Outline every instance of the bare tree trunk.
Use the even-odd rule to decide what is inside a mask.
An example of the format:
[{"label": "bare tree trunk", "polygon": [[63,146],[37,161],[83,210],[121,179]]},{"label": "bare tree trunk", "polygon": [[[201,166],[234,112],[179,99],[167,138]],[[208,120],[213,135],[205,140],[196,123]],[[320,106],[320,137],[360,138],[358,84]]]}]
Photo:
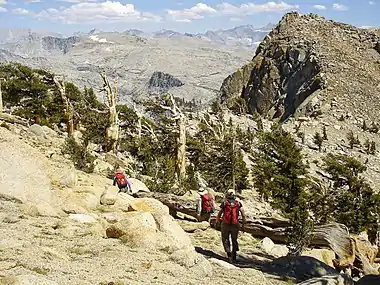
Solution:
[{"label": "bare tree trunk", "polygon": [[0,113],[4,112],[3,111],[3,106],[2,93],[2,89],[1,82],[5,79],[1,78],[0,79]]},{"label": "bare tree trunk", "polygon": [[64,114],[65,116],[67,131],[69,137],[73,136],[74,128],[74,122],[73,109],[69,100],[66,95],[65,85],[65,81],[63,80],[62,79],[62,83],[55,77],[54,76],[54,81],[60,92],[62,101]]},{"label": "bare tree trunk", "polygon": [[138,119],[137,122],[137,127],[136,125],[137,131],[137,137],[140,141],[142,134],[142,114],[137,110],[136,106],[134,106],[134,110],[136,115]]},{"label": "bare tree trunk", "polygon": [[186,178],[186,128],[185,123],[184,116],[182,113],[180,117],[177,121],[177,125],[179,130],[179,135],[177,139],[177,147],[176,164],[178,180],[182,183]]},{"label": "bare tree trunk", "polygon": [[175,167],[176,174],[178,182],[183,182],[186,178],[186,118],[185,116],[177,105],[172,95],[170,95],[171,107],[160,105],[161,108],[168,111],[172,113],[173,118],[172,116],[171,120],[175,122],[177,129],[178,133],[176,150]]},{"label": "bare tree trunk", "polygon": [[232,143],[232,183],[233,183],[232,187],[235,191],[236,184],[235,175],[235,136],[233,136]]},{"label": "bare tree trunk", "polygon": [[0,121],[4,121],[8,123],[19,124],[28,127],[29,125],[28,121],[20,117],[15,116],[5,113],[1,113],[0,111]]},{"label": "bare tree trunk", "polygon": [[109,111],[109,127],[107,128],[106,133],[107,141],[108,141],[112,142],[108,150],[107,148],[107,151],[112,150],[115,154],[117,151],[117,147],[119,140],[119,123],[118,116],[116,108],[117,94],[117,83],[115,80],[114,84],[114,88],[111,88],[111,86],[107,77],[105,73],[104,74],[100,74],[104,82],[104,86],[106,90],[107,94],[107,98]]}]

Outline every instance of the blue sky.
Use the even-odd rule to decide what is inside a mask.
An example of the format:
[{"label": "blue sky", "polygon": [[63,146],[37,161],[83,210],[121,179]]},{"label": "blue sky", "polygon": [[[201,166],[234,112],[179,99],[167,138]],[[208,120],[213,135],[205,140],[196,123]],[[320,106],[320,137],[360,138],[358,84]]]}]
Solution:
[{"label": "blue sky", "polygon": [[209,29],[222,29],[245,24],[251,24],[258,27],[271,23],[275,23],[288,11],[296,10],[302,13],[317,13],[329,19],[360,26],[380,27],[380,0],[311,0],[307,1],[295,0],[274,1],[215,0],[194,1],[190,0],[162,0],[156,1],[148,0],[63,0],[0,0],[0,27],[42,29],[67,34],[77,31],[87,31],[93,28],[104,30],[117,30],[121,31],[132,28],[142,29],[148,31],[163,29],[171,29],[184,32],[202,32]]}]

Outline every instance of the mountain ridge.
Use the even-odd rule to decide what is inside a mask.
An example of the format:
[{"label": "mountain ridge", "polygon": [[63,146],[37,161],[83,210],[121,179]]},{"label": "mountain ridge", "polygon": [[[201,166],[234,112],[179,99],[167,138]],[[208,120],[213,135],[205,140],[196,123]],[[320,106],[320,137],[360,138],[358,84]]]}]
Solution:
[{"label": "mountain ridge", "polygon": [[[335,100],[340,107],[367,119],[376,120],[376,109],[380,108],[380,65],[380,52],[376,52],[376,47],[380,41],[380,37],[373,31],[354,27],[354,26],[329,20],[315,14],[301,15],[295,12],[286,14],[275,28],[265,38],[260,44],[252,61],[243,68],[249,76],[238,80],[241,73],[237,72],[226,79],[221,88],[221,94],[222,98],[241,96],[246,100],[250,112],[257,111],[265,116],[274,117],[285,119],[294,114],[311,114],[315,111],[310,105],[314,97],[321,98],[323,107],[327,111],[332,100]],[[371,103],[368,102],[367,94],[371,94]]]},{"label": "mountain ridge", "polygon": [[[226,29],[208,30],[202,33],[193,33],[185,32],[183,33],[168,29],[162,29],[151,33],[145,32],[139,29],[129,29],[121,32],[115,31],[102,31],[104,30],[94,28],[88,32],[75,32],[70,35],[64,35],[47,31],[42,31],[30,29],[0,29],[0,44],[11,43],[15,43],[26,40],[29,36],[35,39],[42,39],[45,37],[54,37],[60,40],[74,37],[78,37],[94,35],[105,33],[124,34],[132,36],[136,36],[148,39],[154,37],[195,37],[206,40],[217,42],[217,43],[226,45],[231,44],[245,46],[251,48],[255,48],[258,44],[275,25],[270,23],[264,26],[256,28],[251,25],[241,25]],[[15,36],[8,36],[14,34],[12,33],[16,32]]]}]

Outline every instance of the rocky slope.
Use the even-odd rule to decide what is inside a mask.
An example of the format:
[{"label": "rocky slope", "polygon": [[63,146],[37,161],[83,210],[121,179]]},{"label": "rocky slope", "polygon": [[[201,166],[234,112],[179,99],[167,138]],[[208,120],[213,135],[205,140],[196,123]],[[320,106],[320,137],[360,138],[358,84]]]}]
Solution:
[{"label": "rocky slope", "polygon": [[[86,284],[178,284],[178,279],[183,284],[226,284],[233,278],[236,284],[284,285],[298,283],[318,276],[324,282],[332,278],[343,278],[331,267],[333,255],[327,250],[306,251],[301,259],[284,257],[288,252],[287,246],[275,244],[268,239],[260,241],[245,233],[239,234],[240,249],[237,265],[227,264],[218,232],[210,228],[208,224],[192,222],[186,216],[176,222],[169,214],[168,208],[158,201],[150,198],[134,198],[126,194],[116,194],[116,187],[108,187],[112,182],[101,174],[107,169],[112,155],[98,155],[95,173],[89,174],[75,170],[67,156],[62,155],[61,150],[64,143],[64,134],[36,125],[25,127],[14,125],[1,125],[0,130],[0,148],[5,151],[0,152],[0,284],[47,284],[51,285]],[[272,211],[261,203],[258,195],[251,191],[243,192],[246,209],[258,216]],[[140,181],[130,178],[133,192],[149,191]]]},{"label": "rocky slope", "polygon": [[341,109],[349,110],[357,116],[366,118],[372,121],[378,119],[377,112],[380,106],[380,54],[376,48],[380,37],[373,31],[356,28],[352,26],[327,20],[319,16],[312,14],[302,16],[297,13],[290,13],[285,15],[278,25],[265,39],[258,48],[255,56],[249,64],[243,68],[245,74],[251,73],[249,77],[241,75],[241,70],[226,78],[221,88],[221,94],[224,99],[240,95],[246,100],[250,112],[257,111],[271,118],[277,117],[283,120],[294,114],[312,114],[316,111],[310,103],[316,97],[324,99],[321,108],[327,111],[333,100]]},{"label": "rocky slope", "polygon": [[[60,153],[65,137],[51,129],[35,125],[29,128],[14,126],[0,127],[0,148],[5,151],[0,152],[0,253],[0,284],[115,284],[177,284],[180,278],[182,284],[198,284],[205,281],[214,284],[227,282],[234,271],[226,272],[225,262],[213,263],[195,251],[192,240],[169,214],[168,208],[154,199],[136,199],[126,194],[117,195],[115,187],[107,187],[112,182],[98,174],[86,174],[74,169],[71,162]],[[241,274],[236,280],[241,283],[248,279],[253,284],[284,284],[271,275],[250,268],[241,270]],[[133,192],[146,189],[141,182],[131,179]],[[103,161],[103,166],[98,162],[97,172],[108,164]],[[248,238],[247,243],[255,243],[254,239]]]}]

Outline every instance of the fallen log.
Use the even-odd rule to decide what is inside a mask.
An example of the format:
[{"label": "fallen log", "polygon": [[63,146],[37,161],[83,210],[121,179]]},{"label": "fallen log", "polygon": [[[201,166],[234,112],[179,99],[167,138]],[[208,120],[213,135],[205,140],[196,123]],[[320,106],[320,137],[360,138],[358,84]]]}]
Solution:
[{"label": "fallen log", "polygon": [[172,194],[159,193],[155,192],[143,192],[141,191],[134,194],[133,196],[137,198],[153,198],[158,200],[168,207],[172,216],[176,216],[177,213],[180,212],[193,217],[197,219],[196,203],[194,200]]},{"label": "fallen log", "polygon": [[[330,247],[337,255],[340,258],[347,256],[347,253],[351,247],[351,243],[349,233],[347,229],[344,225],[336,224],[329,224],[315,227],[311,244],[311,246],[315,246]],[[247,217],[244,231],[255,237],[261,238],[268,237],[278,243],[286,243],[289,233],[290,227],[289,220],[285,218],[263,217]],[[180,212],[193,217],[197,218],[196,205],[196,201],[183,197],[170,194],[151,192],[137,192],[134,196],[138,198],[153,198],[159,200],[170,209],[171,214],[175,216],[177,212]],[[210,222],[211,226],[215,227],[216,217],[216,213],[211,217]]]},{"label": "fallen log", "polygon": [[[347,268],[353,268],[359,261],[360,267],[360,271],[367,273],[372,273],[377,270],[374,249],[368,241],[358,242],[356,237],[351,237],[346,225],[335,223],[324,225],[316,226],[313,231],[310,246],[315,247],[326,247],[331,249],[336,254],[337,258],[334,262],[335,267],[339,270],[344,270]],[[286,243],[291,229],[289,220],[284,218],[264,217],[247,217],[244,231],[255,237],[261,238],[268,237],[275,242],[280,243]],[[148,192],[137,192],[134,196],[138,198],[153,198],[160,201],[169,208],[170,212],[174,217],[179,212],[197,218],[196,205],[196,200],[171,194]],[[211,226],[215,227],[216,219],[216,212],[210,219]],[[217,224],[216,229],[220,228]]]},{"label": "fallen log", "polygon": [[8,123],[17,124],[19,124],[25,126],[29,126],[28,122],[20,117],[19,117],[5,113],[0,113],[0,121],[4,121]]}]

